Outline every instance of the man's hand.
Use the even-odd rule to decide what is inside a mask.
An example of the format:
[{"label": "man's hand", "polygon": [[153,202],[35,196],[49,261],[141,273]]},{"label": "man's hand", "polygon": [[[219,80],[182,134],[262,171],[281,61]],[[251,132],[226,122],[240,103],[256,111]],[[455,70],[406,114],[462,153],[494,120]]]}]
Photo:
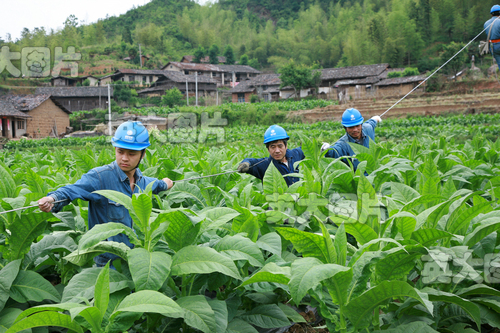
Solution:
[{"label": "man's hand", "polygon": [[173,184],[172,180],[168,178],[163,178],[162,180],[166,183],[168,187],[167,186],[167,190],[171,188],[172,188]]},{"label": "man's hand", "polygon": [[379,116],[374,116],[370,119],[376,120],[374,121],[377,121],[377,123],[381,123],[382,122],[382,118]]},{"label": "man's hand", "polygon": [[244,162],[240,164],[239,165],[237,169],[238,172],[241,173],[247,173],[249,169],[250,165],[248,162]]},{"label": "man's hand", "polygon": [[55,201],[53,197],[47,196],[48,197],[44,197],[38,201],[39,209],[43,211],[44,212],[50,212],[54,206],[53,202]]},{"label": "man's hand", "polygon": [[331,146],[329,143],[323,142],[322,146],[321,147],[321,152],[322,152],[329,149]]}]

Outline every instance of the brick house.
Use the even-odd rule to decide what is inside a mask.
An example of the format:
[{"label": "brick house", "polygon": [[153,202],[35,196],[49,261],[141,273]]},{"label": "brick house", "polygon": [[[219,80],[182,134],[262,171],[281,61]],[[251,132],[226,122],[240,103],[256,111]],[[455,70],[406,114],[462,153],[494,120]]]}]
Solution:
[{"label": "brick house", "polygon": [[186,75],[195,75],[196,73],[200,76],[207,76],[216,80],[218,86],[232,86],[233,83],[240,82],[251,79],[261,73],[261,72],[249,66],[243,65],[224,65],[202,64],[182,62],[170,62],[161,69],[168,71],[177,71],[185,74]]},{"label": "brick house", "polygon": [[253,94],[258,96],[265,101],[276,101],[280,99],[280,91],[279,87],[281,83],[280,74],[261,74],[249,80],[241,82],[235,87],[230,90],[232,97],[232,103],[245,102],[250,102],[251,96]]},{"label": "brick house", "polygon": [[195,96],[196,82],[197,82],[199,96],[211,96],[215,94],[217,87],[217,81],[214,79],[203,75],[196,77],[193,75],[184,75],[183,73],[175,71],[163,71],[163,75],[154,83],[152,87],[141,90],[137,92],[140,97],[147,97],[145,96],[154,97],[164,95],[166,90],[174,88],[178,88],[185,96],[186,92],[186,81],[189,96]]},{"label": "brick house", "polygon": [[164,74],[162,70],[153,70],[131,69],[118,69],[115,73],[105,76],[100,79],[100,85],[104,86],[113,82],[119,81],[124,82],[139,82],[139,85],[147,84],[151,84],[157,81],[159,77],[163,76]]},{"label": "brick house", "polygon": [[99,84],[99,79],[93,76],[88,75],[90,76],[75,77],[67,76],[60,76],[52,77],[51,80],[51,86],[58,87],[76,87],[79,82],[81,86],[87,78],[90,82],[89,86],[98,86]]},{"label": "brick house", "polygon": [[[180,61],[180,62],[187,63],[194,63],[194,61],[193,61],[195,57],[192,55],[184,55]],[[226,57],[222,56],[218,56],[218,63],[221,64],[225,64],[226,62]],[[210,63],[210,59],[209,56],[203,57],[205,58],[200,59],[201,63]]]},{"label": "brick house", "polygon": [[50,136],[56,136],[66,131],[66,127],[70,126],[69,117],[70,112],[60,104],[51,96],[47,94],[38,94],[36,95],[6,95],[0,97],[0,114],[1,120],[0,124],[1,130],[1,136],[9,138],[17,138],[24,135],[36,138],[42,138]]},{"label": "brick house", "polygon": [[[108,91],[108,87],[43,87],[41,88],[37,88],[35,92],[37,94],[47,94],[52,96],[60,104],[66,109],[70,111],[92,110],[98,108],[103,109],[107,109]],[[113,87],[111,87],[111,97],[113,97]]]}]

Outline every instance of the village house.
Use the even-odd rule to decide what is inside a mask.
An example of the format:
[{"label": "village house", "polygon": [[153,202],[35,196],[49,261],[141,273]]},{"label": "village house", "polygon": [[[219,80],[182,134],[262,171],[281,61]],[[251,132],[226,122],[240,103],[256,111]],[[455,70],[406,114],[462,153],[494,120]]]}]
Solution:
[{"label": "village house", "polygon": [[[46,94],[50,95],[60,104],[66,109],[70,111],[92,110],[98,108],[103,109],[107,109],[108,91],[108,87],[41,87],[36,89],[35,94]],[[111,86],[111,97],[113,97],[113,89]]]},{"label": "village house", "polygon": [[202,64],[182,62],[170,62],[162,68],[162,70],[173,71],[177,71],[189,75],[207,76],[216,80],[218,87],[223,86],[234,86],[238,83],[253,78],[261,72],[249,66],[243,65],[224,65]]},{"label": "village house", "polygon": [[0,126],[0,132],[2,137],[11,138],[18,138],[22,136],[27,136],[35,138],[44,138],[50,136],[56,137],[61,133],[66,132],[66,128],[70,126],[69,117],[70,112],[49,94],[37,94],[35,95],[5,95],[0,97],[0,115],[1,119]]},{"label": "village house", "polygon": [[[420,83],[425,80],[426,76],[424,75],[420,75],[416,76],[402,77],[390,78],[384,79],[377,83],[375,85],[377,93],[377,97],[385,97],[400,96],[405,95],[414,89]],[[425,83],[415,91],[425,92]]]},{"label": "village house", "polygon": [[[180,62],[187,63],[194,63],[194,58],[196,58],[192,55],[184,55],[180,61]],[[222,56],[218,56],[218,63],[221,64],[225,64],[226,62],[226,57]],[[210,63],[210,59],[209,56],[203,57],[205,58],[200,59],[200,63]]]},{"label": "village house", "polygon": [[196,84],[197,86],[199,96],[211,96],[215,95],[217,88],[217,81],[210,77],[201,75],[197,77],[194,75],[184,75],[183,73],[175,71],[163,71],[163,75],[154,83],[152,87],[141,90],[137,92],[140,97],[156,97],[164,95],[166,91],[173,88],[178,88],[186,97],[186,88],[187,88],[189,96],[195,96],[196,92]]},{"label": "village house", "polygon": [[230,90],[232,97],[232,103],[250,102],[251,98],[251,95],[257,95],[261,100],[268,101],[276,101],[280,99],[280,91],[279,87],[282,81],[279,78],[280,74],[261,74],[249,80],[240,83]]},{"label": "village house", "polygon": [[74,87],[78,86],[78,84],[83,87],[83,83],[87,78],[89,81],[89,86],[98,86],[99,82],[99,79],[93,76],[72,77],[70,76],[57,76],[51,78],[51,86],[58,87]]},{"label": "village house", "polygon": [[162,70],[153,70],[131,69],[118,69],[115,73],[105,76],[100,79],[100,85],[103,86],[118,81],[130,83],[136,82],[140,87],[145,84],[151,84],[157,81],[160,76],[164,74]]}]

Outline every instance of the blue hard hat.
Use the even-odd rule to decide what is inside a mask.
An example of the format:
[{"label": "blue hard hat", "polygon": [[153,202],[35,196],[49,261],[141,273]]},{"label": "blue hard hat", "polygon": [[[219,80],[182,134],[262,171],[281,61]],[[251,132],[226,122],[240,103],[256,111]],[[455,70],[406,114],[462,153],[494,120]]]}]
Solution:
[{"label": "blue hard hat", "polygon": [[144,149],[150,146],[149,138],[149,134],[145,126],[141,122],[135,121],[128,121],[121,124],[116,131],[114,136],[112,139],[112,144],[114,147],[127,149],[139,151]]},{"label": "blue hard hat", "polygon": [[351,127],[359,125],[363,123],[364,119],[361,114],[357,109],[352,108],[345,110],[345,111],[342,116],[342,120],[341,122],[344,127]]},{"label": "blue hard hat", "polygon": [[495,12],[499,12],[500,10],[500,5],[496,5],[492,6],[492,7],[490,11],[491,14]]},{"label": "blue hard hat", "polygon": [[276,125],[271,125],[266,131],[264,135],[264,143],[266,143],[278,140],[285,140],[289,139],[289,137],[284,129],[280,126]]}]

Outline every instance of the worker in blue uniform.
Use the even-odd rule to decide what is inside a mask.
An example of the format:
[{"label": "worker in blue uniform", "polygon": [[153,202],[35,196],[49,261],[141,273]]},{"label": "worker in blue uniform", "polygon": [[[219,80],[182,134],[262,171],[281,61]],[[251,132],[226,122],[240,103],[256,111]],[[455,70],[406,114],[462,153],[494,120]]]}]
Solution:
[{"label": "worker in blue uniform", "polygon": [[484,27],[486,29],[485,33],[489,36],[490,47],[490,51],[495,59],[500,70],[500,19],[498,19],[500,15],[500,5],[495,5],[491,8],[490,12],[492,16],[489,20],[485,22]]},{"label": "worker in blue uniform", "polygon": [[[349,143],[356,143],[368,148],[371,140],[375,142],[375,128],[382,120],[380,116],[375,116],[365,122],[360,112],[356,109],[350,108],[343,113],[341,123],[344,127],[347,133],[341,137],[333,146],[328,143],[323,143],[321,150],[329,150],[324,157],[336,158],[355,155],[355,154]],[[356,159],[350,159],[355,171],[360,162]],[[342,160],[348,164],[347,160]]]},{"label": "worker in blue uniform", "polygon": [[[263,180],[266,171],[271,162],[283,176],[284,175],[298,172],[298,166],[294,168],[295,162],[303,160],[305,156],[301,148],[289,149],[287,148],[287,144],[289,137],[284,129],[280,126],[276,125],[271,125],[266,131],[264,135],[264,143],[266,146],[270,155],[269,157],[257,159],[255,158],[246,158],[240,163],[237,170],[241,173],[248,173],[261,180]],[[296,177],[284,177],[288,187],[300,179]]]}]

